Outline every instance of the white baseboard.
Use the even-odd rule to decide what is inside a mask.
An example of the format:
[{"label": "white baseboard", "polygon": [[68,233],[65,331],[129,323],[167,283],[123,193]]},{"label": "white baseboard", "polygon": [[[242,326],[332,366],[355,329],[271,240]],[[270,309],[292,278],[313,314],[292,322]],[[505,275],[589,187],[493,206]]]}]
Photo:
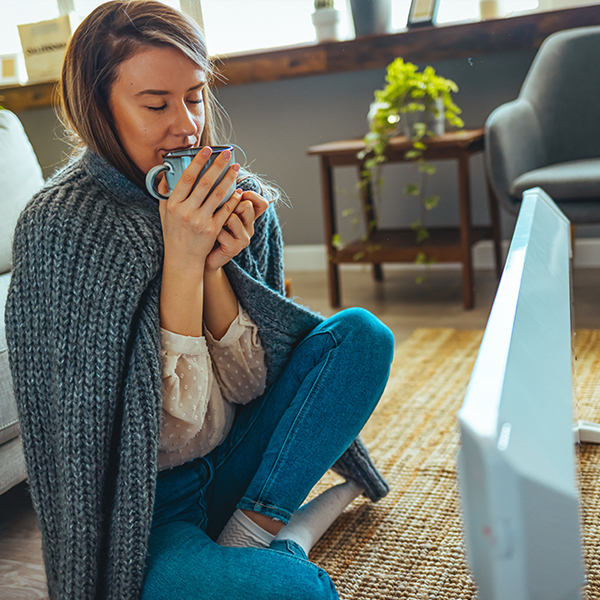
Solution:
[{"label": "white baseboard", "polygon": [[[284,250],[285,272],[304,271],[325,271],[327,266],[325,245],[319,244],[312,245],[285,245]],[[575,241],[575,267],[586,268],[600,268],[600,238],[582,238]],[[475,269],[494,269],[492,241],[487,240],[477,243],[473,248],[473,263]],[[422,267],[408,263],[390,263],[386,268],[404,269],[409,270]],[[461,266],[457,263],[441,263],[432,265],[432,269],[456,269]],[[343,268],[364,268],[365,264],[357,263],[356,265],[348,264]],[[509,242],[505,240],[503,244],[503,254],[505,257],[508,250]]]}]

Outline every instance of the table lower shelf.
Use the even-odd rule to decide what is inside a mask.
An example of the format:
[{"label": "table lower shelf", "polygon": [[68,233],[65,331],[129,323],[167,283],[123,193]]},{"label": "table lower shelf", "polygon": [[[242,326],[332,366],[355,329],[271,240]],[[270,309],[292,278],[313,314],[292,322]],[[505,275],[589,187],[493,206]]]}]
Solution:
[{"label": "table lower shelf", "polygon": [[[398,229],[380,230],[373,232],[367,241],[354,241],[334,250],[330,259],[333,264],[350,263],[376,263],[399,262],[414,262],[419,254],[423,253],[427,259],[437,262],[464,262],[461,244],[459,227],[446,227],[444,228],[428,228],[429,237],[421,243],[417,244],[415,231],[408,229]],[[481,240],[492,239],[492,227],[472,227],[470,237],[471,246]]]}]

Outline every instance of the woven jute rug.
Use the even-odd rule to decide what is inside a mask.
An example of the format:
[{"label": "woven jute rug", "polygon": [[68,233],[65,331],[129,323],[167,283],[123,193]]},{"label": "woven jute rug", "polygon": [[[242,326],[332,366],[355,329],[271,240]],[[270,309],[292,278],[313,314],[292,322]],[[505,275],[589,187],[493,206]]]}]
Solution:
[{"label": "woven jute rug", "polygon": [[[332,576],[341,598],[354,600],[391,599],[463,600],[476,598],[476,588],[469,574],[464,554],[457,482],[456,455],[460,443],[456,414],[463,401],[483,332],[446,329],[419,329],[397,349],[388,386],[376,410],[361,434],[375,461],[391,485],[391,492],[376,505],[360,497],[349,507],[313,550],[309,557]],[[587,576],[586,598],[600,600],[600,447],[582,444],[579,454],[583,504],[582,518]],[[600,422],[600,331],[578,331],[575,340],[575,382],[579,405],[579,419]],[[312,491],[318,493],[341,480],[329,472]]]}]

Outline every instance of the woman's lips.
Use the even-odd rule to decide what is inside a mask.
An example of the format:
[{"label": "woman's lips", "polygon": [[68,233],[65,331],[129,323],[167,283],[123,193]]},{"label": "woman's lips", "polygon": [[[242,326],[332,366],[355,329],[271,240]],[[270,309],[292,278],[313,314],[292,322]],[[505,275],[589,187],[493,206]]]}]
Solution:
[{"label": "woman's lips", "polygon": [[186,146],[181,146],[169,149],[162,149],[158,152],[160,152],[162,157],[164,158],[164,156],[170,152],[177,150],[191,149],[197,147],[193,145],[188,145]]}]

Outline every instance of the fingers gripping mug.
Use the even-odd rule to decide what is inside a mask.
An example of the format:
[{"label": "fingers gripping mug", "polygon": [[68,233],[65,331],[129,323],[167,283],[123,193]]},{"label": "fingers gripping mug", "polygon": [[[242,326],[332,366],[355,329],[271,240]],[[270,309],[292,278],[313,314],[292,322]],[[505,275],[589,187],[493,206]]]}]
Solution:
[{"label": "fingers gripping mug", "polygon": [[[151,195],[158,200],[166,200],[175,187],[184,171],[189,165],[202,148],[190,148],[171,151],[164,155],[162,165],[158,165],[150,169],[145,180],[146,187]],[[210,190],[209,194],[213,192],[217,185],[221,182],[228,170],[235,162],[234,154],[232,146],[212,146],[212,153],[207,162],[203,167],[194,185],[194,187],[220,154],[226,150],[230,150],[231,154],[230,160],[219,176]],[[161,194],[156,188],[156,176],[164,171],[167,184],[170,191],[168,195]],[[229,199],[237,188],[235,180],[227,191],[219,207]]]}]

